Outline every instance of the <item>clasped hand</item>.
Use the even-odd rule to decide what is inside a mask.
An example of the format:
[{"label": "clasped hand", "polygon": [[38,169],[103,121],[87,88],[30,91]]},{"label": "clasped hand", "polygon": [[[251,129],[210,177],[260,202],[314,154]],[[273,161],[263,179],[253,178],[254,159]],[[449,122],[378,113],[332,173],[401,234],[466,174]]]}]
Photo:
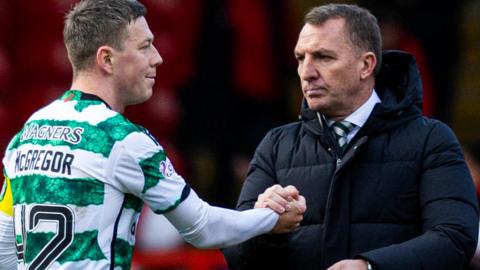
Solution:
[{"label": "clasped hand", "polygon": [[277,184],[266,189],[265,192],[259,195],[254,207],[257,208],[270,208],[279,214],[280,216],[275,226],[271,232],[276,233],[284,233],[289,232],[298,227],[303,219],[303,215],[306,210],[306,202],[304,197],[300,195],[298,190],[293,186],[288,186],[284,188]]}]

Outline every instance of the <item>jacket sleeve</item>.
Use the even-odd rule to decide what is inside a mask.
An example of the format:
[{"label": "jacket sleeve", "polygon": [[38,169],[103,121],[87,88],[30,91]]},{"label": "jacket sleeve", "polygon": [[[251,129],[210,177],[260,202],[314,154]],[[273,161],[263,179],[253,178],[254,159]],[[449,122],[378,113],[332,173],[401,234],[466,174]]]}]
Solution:
[{"label": "jacket sleeve", "polygon": [[422,234],[408,241],[363,253],[358,256],[366,259],[378,270],[387,269],[391,270],[400,269],[421,269],[430,270],[467,269],[476,247],[478,228],[478,209],[473,182],[463,157],[460,146],[452,131],[443,123],[435,122],[426,141],[423,152],[423,159],[422,174],[419,180],[419,199],[422,215]]},{"label": "jacket sleeve", "polygon": [[[285,267],[280,258],[287,258],[283,254],[286,249],[286,239],[284,234],[266,234],[251,239],[238,245],[221,249],[231,270],[248,269],[281,269]],[[249,171],[241,191],[237,206],[237,210],[244,210],[253,208],[258,196],[262,193],[269,187],[277,183],[274,166],[274,153],[273,146],[275,142],[274,137],[270,131],[257,148],[251,162]]]}]

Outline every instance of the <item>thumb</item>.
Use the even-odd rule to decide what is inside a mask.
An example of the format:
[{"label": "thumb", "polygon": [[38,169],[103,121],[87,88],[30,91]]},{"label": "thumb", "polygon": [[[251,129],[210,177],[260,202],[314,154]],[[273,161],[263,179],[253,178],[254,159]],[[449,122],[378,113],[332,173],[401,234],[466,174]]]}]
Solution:
[{"label": "thumb", "polygon": [[300,209],[298,210],[302,213],[306,213],[305,212],[307,208],[306,205],[306,201],[305,197],[300,195],[298,199],[298,206],[296,206]]}]

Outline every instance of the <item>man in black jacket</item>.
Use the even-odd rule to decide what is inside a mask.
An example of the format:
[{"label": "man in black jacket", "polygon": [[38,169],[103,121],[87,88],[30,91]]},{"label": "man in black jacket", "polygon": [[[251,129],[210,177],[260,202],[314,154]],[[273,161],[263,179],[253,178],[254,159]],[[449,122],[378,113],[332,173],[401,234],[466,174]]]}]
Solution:
[{"label": "man in black jacket", "polygon": [[477,241],[478,209],[471,177],[465,164],[459,144],[453,132],[444,123],[423,117],[421,113],[421,83],[415,61],[411,55],[396,51],[381,54],[381,37],[376,19],[369,11],[354,5],[330,4],[312,9],[305,17],[305,24],[299,36],[295,51],[304,98],[300,121],[276,128],[270,131],[259,145],[252,161],[250,170],[241,192],[238,204],[240,210],[250,209],[279,199],[270,186],[295,186],[306,198],[307,210],[299,227],[294,232],[280,235],[263,235],[223,251],[231,269],[314,269],[439,270],[467,269]]}]

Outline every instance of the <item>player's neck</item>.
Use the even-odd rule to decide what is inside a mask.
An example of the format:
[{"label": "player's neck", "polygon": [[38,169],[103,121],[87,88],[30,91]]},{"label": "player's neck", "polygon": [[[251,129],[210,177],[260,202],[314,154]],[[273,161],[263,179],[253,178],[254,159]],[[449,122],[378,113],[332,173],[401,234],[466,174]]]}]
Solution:
[{"label": "player's neck", "polygon": [[121,104],[115,94],[116,93],[113,88],[111,83],[109,83],[108,79],[103,78],[99,78],[95,74],[91,73],[82,73],[76,75],[72,83],[71,89],[78,90],[85,93],[92,94],[97,96],[103,100],[116,112],[123,113],[125,106]]}]

